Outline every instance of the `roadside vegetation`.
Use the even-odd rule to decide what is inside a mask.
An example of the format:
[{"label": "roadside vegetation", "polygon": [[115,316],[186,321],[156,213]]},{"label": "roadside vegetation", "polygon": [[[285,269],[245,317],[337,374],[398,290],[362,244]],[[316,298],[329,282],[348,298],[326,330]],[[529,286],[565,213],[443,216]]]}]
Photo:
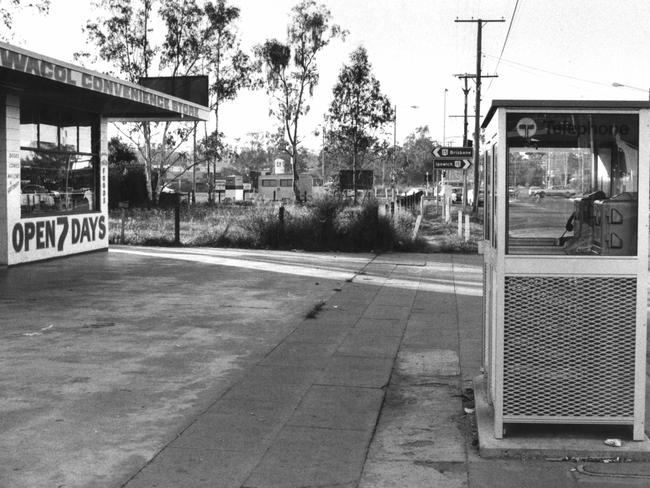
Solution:
[{"label": "roadside vegetation", "polygon": [[[409,212],[401,212],[394,218],[380,214],[377,202],[373,201],[354,206],[332,197],[324,197],[305,204],[280,206],[278,202],[241,204],[181,206],[180,215],[180,246],[233,247],[267,249],[297,249],[309,251],[339,251],[358,252],[413,251],[426,252],[428,248],[426,240],[420,237],[412,238],[415,217]],[[151,209],[136,208],[112,211],[110,215],[110,243],[120,243],[132,245],[174,245],[174,209],[155,208]],[[122,222],[124,218],[124,237],[122,241]]]},{"label": "roadside vegetation", "polygon": [[[482,239],[482,220],[473,216],[470,221],[470,237],[458,237],[457,208],[453,208],[451,223],[445,223],[440,208],[430,205],[424,207],[425,212],[416,239],[412,237],[416,219],[414,213],[402,209],[392,218],[380,211],[378,202],[374,200],[356,206],[329,195],[301,205],[284,205],[282,221],[279,202],[256,203],[252,202],[237,202],[219,205],[211,204],[183,205],[180,210],[180,245],[188,247],[226,247],[268,249],[291,249],[310,251],[383,252],[418,252],[477,253],[478,241]],[[131,208],[110,211],[110,244],[174,246],[174,208]],[[122,239],[122,222],[124,222],[124,231]]]},{"label": "roadside vegetation", "polygon": [[[478,250],[478,242],[483,239],[483,208],[480,206],[479,216],[471,216],[470,221],[470,234],[467,239],[458,235],[458,211],[463,208],[459,206],[452,206],[451,222],[446,223],[442,215],[442,209],[432,204],[425,207],[425,211],[419,231],[419,236],[427,242],[428,252],[451,253],[463,253],[476,254]],[[465,225],[463,221],[463,233]]]}]

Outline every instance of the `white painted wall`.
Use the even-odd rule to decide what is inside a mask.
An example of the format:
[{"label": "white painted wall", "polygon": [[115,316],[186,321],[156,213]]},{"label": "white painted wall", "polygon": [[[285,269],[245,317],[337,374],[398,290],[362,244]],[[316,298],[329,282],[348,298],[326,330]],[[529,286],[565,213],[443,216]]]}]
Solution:
[{"label": "white painted wall", "polygon": [[99,212],[82,214],[41,216],[33,218],[21,218],[20,199],[20,118],[19,99],[17,95],[10,94],[0,97],[0,265],[11,265],[65,256],[108,248],[108,172],[107,121],[102,119],[100,126],[100,167]]}]

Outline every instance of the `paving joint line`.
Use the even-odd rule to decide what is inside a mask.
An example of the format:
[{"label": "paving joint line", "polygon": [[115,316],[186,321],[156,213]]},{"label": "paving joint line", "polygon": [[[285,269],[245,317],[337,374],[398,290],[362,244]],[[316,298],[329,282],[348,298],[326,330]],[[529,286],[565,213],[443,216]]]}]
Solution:
[{"label": "paving joint line", "polygon": [[[452,255],[450,260],[454,297],[454,305],[456,329],[456,333],[458,357],[458,378],[456,387],[459,391],[459,395],[463,395],[463,365],[461,359],[461,337],[459,319],[459,309],[458,296],[456,292],[456,282],[454,270],[455,266],[454,256]],[[463,450],[466,475],[466,480],[467,486],[470,486],[469,451],[467,432],[463,432]]]},{"label": "paving joint line", "polygon": [[[396,352],[392,360],[391,370],[386,383],[382,386],[383,394],[378,414],[375,421],[368,445],[366,448],[362,465],[362,468],[355,485],[358,488],[363,476],[368,459],[369,451],[376,434],[384,408],[389,387],[394,375],[396,375],[396,365],[402,346],[408,325],[408,321],[411,315],[410,311],[406,319],[406,323],[399,338],[399,344]],[[418,278],[418,284],[410,304],[412,308],[414,302],[421,285],[421,275]],[[393,270],[389,275],[389,279],[396,267],[397,266],[393,266]],[[385,284],[381,284],[380,290],[386,286]]]},{"label": "paving joint line", "polygon": [[[312,380],[294,405],[287,419],[268,440],[267,445],[260,451],[260,455],[253,467],[248,470],[245,480],[241,486],[244,488],[247,486],[247,480],[251,477],[253,472],[260,466],[264,457],[269,451],[283,429],[287,426],[290,418],[297,410],[298,406],[302,403],[310,389],[316,383]],[[343,282],[341,286],[342,290],[348,283],[353,283],[355,277],[360,273],[376,259],[376,254],[372,259],[365,264],[359,271],[355,272],[352,278]],[[284,343],[289,335],[294,332],[305,322],[312,319],[303,318],[303,320],[268,353],[267,356],[281,344]],[[327,300],[324,301],[325,305],[333,296],[341,292],[332,290]],[[326,363],[330,362],[334,355],[332,353],[327,359]],[[326,369],[327,364],[325,366],[317,369],[322,372]],[[359,317],[351,328],[353,328],[360,319]],[[382,401],[382,405],[385,397],[385,389]],[[348,337],[349,331],[344,337]],[[259,361],[262,362],[266,356]],[[367,448],[366,453],[367,456]]]}]

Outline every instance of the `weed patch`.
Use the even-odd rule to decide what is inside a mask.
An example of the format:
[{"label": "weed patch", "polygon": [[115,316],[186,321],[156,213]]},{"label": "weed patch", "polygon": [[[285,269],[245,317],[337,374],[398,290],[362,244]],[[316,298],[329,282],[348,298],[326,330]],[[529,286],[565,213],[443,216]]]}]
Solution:
[{"label": "weed patch", "polygon": [[[373,201],[357,206],[352,206],[332,197],[327,197],[302,205],[286,205],[280,221],[280,203],[268,203],[249,206],[231,205],[201,205],[181,208],[180,225],[181,246],[229,247],[268,249],[299,249],[309,251],[340,251],[355,252],[416,251],[427,252],[427,242],[421,238],[413,239],[411,235],[415,219],[408,214],[399,214],[393,219],[387,216],[379,215],[377,203]],[[110,213],[109,243],[164,246],[173,245],[174,227],[174,209],[128,209],[124,215],[124,232],[122,237],[122,211]]]}]

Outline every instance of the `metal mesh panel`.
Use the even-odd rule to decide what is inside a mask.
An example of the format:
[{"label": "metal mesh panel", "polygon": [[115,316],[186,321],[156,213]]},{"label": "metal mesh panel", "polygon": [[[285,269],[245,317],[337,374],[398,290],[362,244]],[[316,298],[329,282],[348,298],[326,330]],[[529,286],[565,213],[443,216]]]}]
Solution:
[{"label": "metal mesh panel", "polygon": [[504,381],[503,416],[571,417],[631,417],[633,413],[634,397],[636,306],[636,278],[567,277],[505,277],[504,342]]}]

